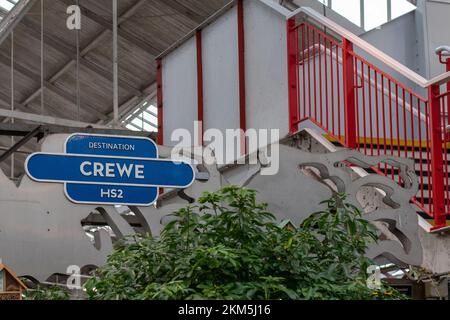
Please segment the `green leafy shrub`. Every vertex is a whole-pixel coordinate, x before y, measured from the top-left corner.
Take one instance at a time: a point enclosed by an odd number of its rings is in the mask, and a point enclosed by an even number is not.
[[[90,299],[375,299],[393,299],[402,297],[390,288],[373,291],[367,287],[365,270],[372,263],[363,255],[370,242],[376,241],[376,235],[372,226],[362,218],[359,209],[345,203],[345,196],[338,195],[326,202],[327,210],[312,215],[297,228],[284,228],[276,224],[274,216],[266,210],[267,206],[256,202],[256,191],[229,185],[218,192],[204,194],[199,200],[199,206],[189,206],[173,214],[173,221],[166,225],[159,240],[149,237],[135,238],[135,243],[124,243],[109,257],[107,265],[99,270],[97,276],[89,280],[85,286]]]
[[[32,290],[27,290],[25,293],[25,300],[69,300],[70,296],[68,291],[59,287],[55,286],[44,287],[38,286],[36,289]]]

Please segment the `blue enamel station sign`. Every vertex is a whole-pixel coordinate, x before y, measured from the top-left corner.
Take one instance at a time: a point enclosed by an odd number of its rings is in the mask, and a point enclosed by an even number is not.
[[[190,186],[195,178],[194,168],[188,163],[163,159],[158,159],[158,152],[156,144],[149,138],[97,135],[75,134],[66,139],[65,152],[61,154],[51,153],[34,153],[27,158],[25,166],[27,173],[31,179],[40,182],[47,182],[64,183],[65,194],[73,202],[83,204],[99,204],[149,206],[157,200],[159,187],[176,188],[185,188]]]

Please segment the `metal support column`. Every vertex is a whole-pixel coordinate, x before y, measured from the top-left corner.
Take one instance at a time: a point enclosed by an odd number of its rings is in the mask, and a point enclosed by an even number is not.
[[[75,30],[76,36],[76,86],[76,95],[77,115],[77,120],[80,121],[81,117],[81,103],[80,82],[80,31],[77,27]],[[76,4],[78,7],[79,3],[79,0],[76,0]]]
[[[292,18],[287,21],[287,47],[288,55],[287,59],[288,69],[288,88],[289,110],[289,132],[292,134],[296,133],[298,129],[299,115],[298,85],[297,71],[298,67],[299,56],[298,51],[298,35],[295,18]]]
[[[355,149],[357,146],[356,117],[355,93],[354,72],[354,57],[349,53],[353,51],[353,44],[349,41],[347,39],[343,39],[343,73],[344,95],[345,138],[346,146],[349,148]]]
[[[203,130],[204,112],[203,79],[203,66],[202,43],[202,31],[198,30],[196,33],[196,46],[197,80],[197,98],[198,102],[197,119],[199,123],[198,141],[196,141],[199,147],[203,145]]]
[[[245,63],[245,41],[244,18],[244,5],[243,0],[238,0],[237,2],[238,38],[238,60],[239,68],[238,72],[239,76],[239,92],[240,126],[241,131],[242,129],[241,138],[241,157],[247,153],[247,147],[245,135],[246,127],[246,86]]]
[[[164,127],[163,108],[163,78],[162,61],[161,59],[157,59],[156,64],[157,62],[157,104],[158,126],[158,131],[157,142],[160,146],[164,144],[164,133],[163,131]]]
[[[44,113],[45,96],[44,95],[45,88],[44,87],[44,79],[45,75],[44,66],[44,0],[41,0],[40,7],[41,23],[40,30],[41,34],[40,43],[40,60],[41,76],[40,80],[41,92],[41,101],[40,112],[42,116]]]
[[[12,31],[11,34],[11,82],[10,86],[11,92],[11,111],[15,112],[14,111],[15,104],[14,103],[14,50],[14,31]],[[14,152],[11,157],[10,170],[11,170],[10,175],[10,177],[12,180],[15,176],[15,161]],[[15,141],[14,136],[11,136],[11,148],[13,148]],[[14,118],[11,118],[11,124],[14,124],[15,121]]]
[[[428,88],[428,92],[430,120],[431,142],[431,149],[432,187],[432,210],[435,222],[435,225],[433,229],[439,229],[446,226],[445,197],[444,189],[443,150],[443,145],[441,120],[440,90],[439,85],[433,85]]]

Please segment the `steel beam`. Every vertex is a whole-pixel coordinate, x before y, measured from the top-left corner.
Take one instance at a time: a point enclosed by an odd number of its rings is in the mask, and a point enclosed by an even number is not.
[[[56,86],[48,81],[44,81],[44,85],[48,90],[64,99],[72,104],[75,104],[76,97],[62,88]],[[40,82],[40,76],[34,72],[20,64],[15,61],[14,64],[14,70],[20,73],[24,76],[30,79],[35,81]],[[86,103],[82,105],[91,113],[97,117],[101,119],[106,120],[108,117],[102,113],[97,110],[97,108],[89,104]],[[5,65],[10,65],[11,59],[0,53],[0,63],[3,63]],[[26,101],[28,103],[32,101]],[[37,95],[34,96],[37,97]]]
[[[118,81],[119,77],[118,70],[118,25],[117,0],[113,0],[113,41],[112,45],[113,49],[113,106],[114,121],[113,124],[116,128],[119,124],[119,92]]]
[[[29,141],[35,137],[41,136],[44,134],[42,126],[40,126],[40,125],[36,127],[21,139],[13,145],[10,149],[3,153],[0,157],[0,163],[1,163],[7,159],[23,146]]]
[[[159,128],[153,123],[152,123],[144,118],[142,114],[141,115],[137,117],[130,121],[131,122],[135,120],[136,119],[149,125],[155,128],[155,129]],[[142,130],[144,130],[143,127]]]
[[[26,112],[6,110],[7,109],[0,109],[0,116],[3,117],[12,118],[22,120],[35,122],[45,124],[53,124],[66,126],[79,127],[88,127],[90,126],[96,128],[108,128],[102,125],[83,122],[60,118],[49,116],[35,114]]]
[[[28,155],[32,153],[24,150],[16,150],[15,153],[18,154]],[[4,147],[0,147],[0,150],[5,151],[7,151],[11,148]]]
[[[83,57],[85,55],[100,42],[103,37],[108,33],[108,30],[104,30],[97,36],[86,46],[81,51],[81,64],[92,72],[97,74],[112,82],[112,75],[101,67]],[[59,70],[54,73],[54,75],[49,78],[48,82],[53,83],[70,69],[76,61],[75,62],[76,57],[74,56],[72,48],[48,36],[45,37],[46,44],[53,47],[57,45],[56,51],[65,50],[61,53],[71,56],[71,60]],[[117,19],[119,26],[136,13],[142,5],[146,3],[147,0],[139,0]],[[120,86],[134,94],[136,99],[139,99],[144,96],[146,89],[140,91],[136,89],[122,80],[119,79]],[[40,94],[40,87],[37,91],[32,94],[29,98],[34,98]],[[29,32],[33,33],[35,31],[33,26],[29,24]],[[121,106],[128,106],[128,104],[126,103],[119,107],[119,113],[121,112]],[[108,122],[105,120],[101,120],[99,121]],[[70,3],[71,6],[74,3]]]
[[[176,0],[166,1],[168,0],[159,0],[159,2],[164,4],[164,5],[169,7],[175,11],[187,17],[191,20],[197,24],[201,24],[205,19],[205,18],[198,14],[195,10],[191,10],[187,5],[182,4],[183,0],[180,1]]]
[[[139,105],[143,103],[144,101],[154,99],[156,96],[156,82],[147,87],[143,90],[144,94],[138,97],[138,96],[133,97],[124,103],[119,107],[119,119],[122,120],[131,114],[137,109]],[[113,112],[108,114],[108,121],[100,121],[96,123],[103,124],[110,125],[113,120]],[[149,95],[143,95],[148,94]]]
[[[55,125],[45,125],[41,125],[42,129],[45,134],[66,134],[79,133],[102,134],[116,135],[129,136],[143,136],[152,138],[156,138],[156,135],[154,133],[146,132],[137,132],[129,130],[122,129],[100,128],[94,128],[88,127],[84,128],[67,126]],[[0,124],[0,136],[14,136],[21,137],[25,136],[37,126],[33,124],[17,123],[14,124],[8,123],[4,124]]]
[[[77,58],[76,53],[76,48],[53,37],[45,33],[44,38],[45,44],[51,47],[65,55],[71,59],[68,63],[69,64],[75,63]],[[90,70],[94,73],[98,75],[111,82],[113,81],[113,75],[109,70],[102,66],[87,59],[81,54],[80,60],[80,64],[84,67]],[[21,24],[27,28],[27,32],[33,37],[40,40],[40,33],[36,31],[36,25],[24,19]],[[138,95],[140,94],[140,90],[136,88],[132,85],[120,78],[119,83],[122,88],[130,92],[131,94]],[[62,68],[63,69],[57,71],[48,81],[53,82],[63,74],[59,72],[63,70],[67,71],[67,65]],[[30,97],[34,96],[32,94]],[[29,99],[23,100],[25,101]]]
[[[2,44],[5,39],[7,39],[11,32],[15,27],[22,19],[31,8],[34,4],[36,0],[21,0],[16,4],[4,19],[0,23],[0,44]]]
[[[19,102],[15,100],[14,103],[14,109],[17,110],[27,113],[30,113],[30,111],[34,112],[37,114],[41,111],[35,108],[34,109],[29,107],[26,107]],[[10,108],[11,106],[11,101],[10,97],[9,97],[4,94],[0,92],[0,105],[1,105],[5,108]],[[46,106],[47,110],[51,112],[55,116],[65,117],[66,115],[62,113],[60,109],[54,108],[53,106],[46,104]],[[3,123],[8,121],[10,119],[6,118],[2,120]]]

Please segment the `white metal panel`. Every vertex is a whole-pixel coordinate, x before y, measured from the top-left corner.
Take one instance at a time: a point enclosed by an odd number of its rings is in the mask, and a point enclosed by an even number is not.
[[[163,85],[164,135],[164,144],[170,146],[177,144],[177,141],[171,141],[171,136],[174,130],[183,128],[188,130],[193,134],[194,123],[197,119],[197,82],[196,47],[195,38],[192,38],[163,59]],[[187,141],[182,145],[187,146],[192,145],[193,141]]]
[[[239,128],[239,98],[238,55],[237,11],[236,6],[215,21],[215,22],[204,29],[202,33],[203,45],[203,69],[204,91],[204,129],[215,128],[222,130]]]
[[[244,15],[246,46],[245,50],[246,78],[247,122],[247,128],[280,129],[281,136],[288,134],[288,106],[287,63],[287,52],[286,19],[269,7],[257,1],[245,1],[244,10]]]

